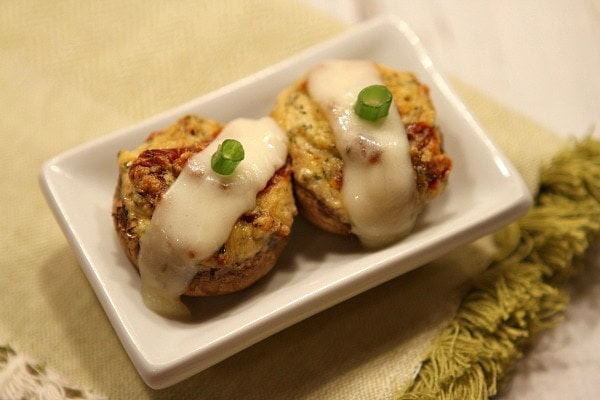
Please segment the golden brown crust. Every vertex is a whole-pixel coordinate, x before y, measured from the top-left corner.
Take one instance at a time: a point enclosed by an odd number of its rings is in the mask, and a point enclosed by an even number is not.
[[[120,241],[128,257],[136,268],[140,247],[140,241],[150,221],[154,209],[166,191],[180,173],[189,157],[205,148],[221,130],[221,126],[213,121],[193,116],[186,116],[171,126],[150,135],[146,141],[133,151],[123,151],[119,153],[119,163],[120,173],[113,201],[113,220]],[[225,294],[245,288],[263,276],[272,268],[287,242],[296,211],[291,184],[291,170],[288,163],[278,170],[265,187],[257,196],[256,207],[242,216],[235,224],[228,239],[218,252],[200,263],[198,273],[184,293],[190,296],[203,296]]]
[[[297,183],[294,187],[294,191],[300,211],[304,217],[316,225],[329,232],[341,235],[349,235],[351,232],[351,225],[347,222],[343,222],[341,217],[335,214],[334,209],[330,207],[312,191]]]
[[[289,136],[295,194],[298,201],[298,206],[304,216],[314,224],[329,232],[346,235],[351,234],[349,217],[342,201],[341,188],[343,181],[343,163],[336,146],[332,129],[319,105],[311,99],[307,92],[306,78],[302,78],[288,88],[281,92],[277,99],[272,116]],[[419,82],[413,73],[397,71],[382,65],[376,65],[384,84],[391,92],[407,132],[410,148],[411,158],[417,181],[417,209],[421,210],[429,201],[441,193],[446,183],[452,164],[451,160],[443,151],[441,133],[435,123],[435,110],[431,102],[428,87]]]
[[[308,95],[306,91],[306,80],[302,79],[278,95],[272,116],[288,135],[290,142],[289,150],[292,161],[294,188],[299,208],[304,216],[315,225],[333,233],[344,234],[349,233],[350,220],[342,203],[342,196],[340,190],[342,183],[342,167],[343,163],[336,147],[332,130],[325,116],[318,106]]]
[[[268,245],[252,257],[244,260],[234,265],[225,266],[221,268],[204,267],[196,275],[186,290],[186,295],[191,296],[212,296],[230,293],[241,290],[251,285],[270,271],[287,245],[289,235],[283,236],[277,236],[275,235]]]

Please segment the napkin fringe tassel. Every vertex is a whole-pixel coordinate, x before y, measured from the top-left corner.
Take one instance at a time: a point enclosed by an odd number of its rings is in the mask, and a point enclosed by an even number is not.
[[[563,318],[568,299],[564,284],[581,266],[577,263],[600,234],[600,142],[588,137],[558,154],[540,175],[540,186],[534,207],[521,219],[495,234],[498,250],[495,261],[476,279],[467,295],[463,299],[455,317],[441,332],[428,349],[415,378],[397,393],[395,398],[404,400],[415,399],[486,399],[498,393],[499,388],[507,382],[512,369],[540,332],[559,323]]]

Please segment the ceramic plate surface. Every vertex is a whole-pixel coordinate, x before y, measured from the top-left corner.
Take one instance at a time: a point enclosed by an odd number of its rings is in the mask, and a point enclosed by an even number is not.
[[[424,264],[456,247],[489,233],[524,214],[531,204],[531,197],[516,170],[491,142],[466,108],[435,69],[415,34],[401,20],[388,17],[369,21],[270,68],[141,123],[66,152],[46,162],[40,172],[40,181],[49,203],[66,236],[76,253],[82,268],[137,370],[146,383],[153,388],[163,388],[176,383],[297,322],[346,299]],[[150,132],[167,126],[186,114],[195,113],[224,122],[240,117],[258,118],[269,114],[278,92],[301,76],[311,66],[322,59],[369,59],[399,69],[412,71],[430,87],[433,101],[438,113],[438,123],[444,133],[445,148],[455,162],[446,192],[432,203],[420,219],[413,233],[406,239],[382,250],[368,252],[360,249],[355,242],[319,232],[300,218],[296,219],[289,247],[271,274],[247,290],[236,294],[194,302],[194,319],[187,322],[166,319],[148,310],[141,301],[139,276],[127,259],[118,242],[111,218],[111,202],[117,179],[116,155],[118,150],[135,148]]]

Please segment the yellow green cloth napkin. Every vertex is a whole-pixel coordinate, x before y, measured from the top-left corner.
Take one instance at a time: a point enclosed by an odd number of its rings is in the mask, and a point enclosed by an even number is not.
[[[0,233],[0,266],[0,344],[6,344],[57,373],[72,385],[112,399],[229,398],[388,398],[412,378],[428,346],[454,314],[469,280],[480,273],[493,257],[493,247],[488,237],[466,246],[434,262],[332,308],[267,339],[173,387],[159,391],[150,390],[139,378],[109,323],[39,190],[36,177],[43,161],[63,151],[153,115],[257,71],[346,29],[341,23],[293,1],[229,0],[218,2],[119,1],[85,2],[73,1],[50,2],[0,2],[0,133],[3,145],[0,150],[3,189],[0,195],[0,206],[6,222]],[[453,81],[455,88],[493,138],[520,169],[532,191],[537,187],[539,169],[564,143],[554,135],[513,111],[493,102],[464,83]]]

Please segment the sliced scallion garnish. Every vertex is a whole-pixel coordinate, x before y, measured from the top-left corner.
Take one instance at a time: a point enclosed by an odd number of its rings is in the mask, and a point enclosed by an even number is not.
[[[211,156],[211,168],[217,173],[223,175],[231,175],[237,166],[244,158],[244,150],[242,144],[238,141],[234,139],[225,139],[219,146],[216,152]]]
[[[370,121],[374,121],[387,116],[392,100],[392,94],[384,85],[373,85],[364,88],[359,92],[355,107],[355,112],[359,117]]]

